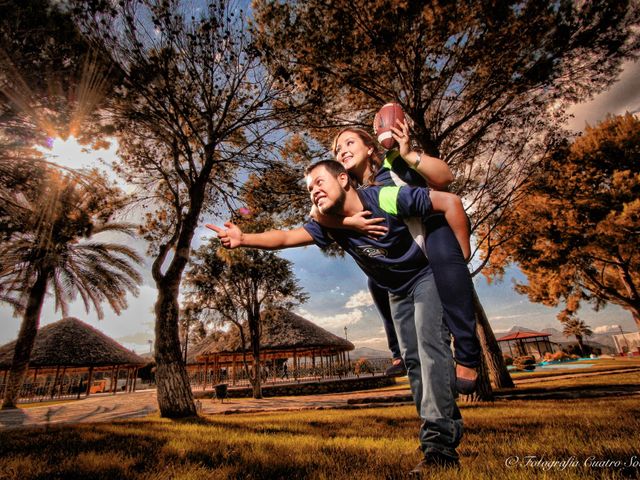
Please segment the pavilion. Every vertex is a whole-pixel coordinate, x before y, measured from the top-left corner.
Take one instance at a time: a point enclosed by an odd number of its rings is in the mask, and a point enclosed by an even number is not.
[[[549,339],[551,334],[542,332],[528,331],[518,331],[496,339],[501,346],[502,350],[506,353],[504,345],[506,344],[506,348],[512,358],[531,355],[537,360],[542,360],[546,352],[554,353],[554,349]]]
[[[298,315],[283,309],[278,309],[263,315],[261,333],[260,354],[265,383],[292,379],[337,377],[343,375],[346,371],[350,362],[348,352],[355,348],[351,342],[327,331]],[[238,328],[233,326],[226,332],[216,332],[207,338],[189,355],[187,363],[193,386],[204,389],[221,381],[229,382],[233,385],[248,382],[244,370],[244,357]],[[250,347],[248,334],[246,334],[246,360],[250,367],[254,364]]]
[[[39,329],[32,352],[27,376],[20,395],[21,400],[30,399],[55,398],[86,395],[93,393],[109,391],[115,394],[117,389],[135,392],[138,369],[149,362],[128,350],[96,329],[74,317],[68,317]],[[0,347],[0,394],[4,392],[16,344],[15,340]]]

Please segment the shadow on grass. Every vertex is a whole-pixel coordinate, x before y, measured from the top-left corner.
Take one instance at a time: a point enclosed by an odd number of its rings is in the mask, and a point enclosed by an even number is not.
[[[46,431],[39,429],[0,432],[0,470],[6,479],[65,478],[169,480],[175,478],[199,480],[213,478],[236,479],[402,479],[419,458],[416,448],[419,423],[414,406],[347,411],[309,411],[189,418],[169,420],[153,416],[143,420],[53,427]],[[537,455],[552,460],[561,460],[574,456],[582,462],[591,454],[598,459],[628,460],[638,442],[640,406],[631,398],[613,398],[605,400],[576,400],[549,402],[500,401],[464,410],[466,435],[460,448],[463,466],[461,472],[436,475],[432,478],[492,479],[504,477],[527,480],[543,475],[554,479],[556,474],[568,479],[607,478],[631,478],[639,473],[637,468],[581,468],[568,472],[547,472],[541,469],[506,470],[505,459],[511,456]]]
[[[246,415],[237,415],[221,417],[211,416],[190,417],[173,421],[178,424],[214,427],[240,434],[282,435],[306,437],[313,436],[326,439],[341,437],[357,437],[366,431],[368,437],[373,439],[388,438],[407,438],[407,435],[417,437],[420,421],[418,417],[409,417],[398,418],[388,414],[386,410],[377,410],[371,409],[368,414],[356,417],[345,415],[342,411],[330,410],[323,411],[324,419],[308,419],[308,417],[317,417],[317,412],[312,410],[297,411],[285,414],[263,413],[253,413]]]

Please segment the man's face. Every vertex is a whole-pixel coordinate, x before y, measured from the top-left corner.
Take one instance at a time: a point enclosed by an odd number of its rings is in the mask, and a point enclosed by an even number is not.
[[[312,203],[317,207],[321,214],[329,215],[342,213],[346,197],[346,192],[338,178],[334,177],[324,166],[318,166],[309,173],[306,179],[308,192],[309,191]]]

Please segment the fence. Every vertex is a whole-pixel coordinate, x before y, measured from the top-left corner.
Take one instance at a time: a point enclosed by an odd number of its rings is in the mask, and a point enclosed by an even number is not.
[[[261,365],[262,385],[272,385],[296,382],[304,382],[353,378],[368,375],[382,375],[391,364],[391,358],[372,358],[367,360],[368,368],[356,374],[356,362],[350,362],[350,366],[310,367],[301,367],[294,369],[291,363],[287,363],[287,368],[271,368],[265,365]],[[210,370],[206,372],[199,365],[189,368],[189,380],[193,389],[206,389],[220,383],[227,383],[234,386],[247,386],[251,384],[249,377],[245,368],[238,368],[235,372],[223,368],[218,371]]]
[[[114,385],[111,372],[97,372],[92,375],[91,385],[87,393],[87,383],[89,379],[89,372],[85,370],[65,373],[61,375],[52,373],[36,375],[32,373],[28,375],[24,382],[19,395],[18,403],[29,403],[63,399],[78,399],[88,394],[105,393],[113,393],[125,391],[132,391],[136,388],[145,387],[140,378],[132,378],[128,370],[120,370],[117,374],[117,380]],[[0,393],[4,395],[8,375],[3,375],[0,379]]]

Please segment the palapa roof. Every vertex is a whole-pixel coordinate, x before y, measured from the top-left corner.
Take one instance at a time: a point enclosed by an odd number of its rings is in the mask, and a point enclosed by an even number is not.
[[[98,330],[74,317],[68,317],[47,326],[40,328],[37,334],[31,356],[29,367],[45,367],[68,366],[81,367],[94,366],[131,365],[146,365],[147,361],[124,347]],[[15,340],[0,347],[0,368],[10,368],[16,343]]]
[[[522,339],[526,339],[540,337],[548,337],[552,335],[550,333],[540,332],[529,332],[519,331],[507,335],[500,338],[496,339],[498,342]]]
[[[312,349],[333,349],[337,351],[349,351],[355,348],[353,344],[347,340],[331,333],[308,320],[296,314],[283,309],[279,309],[263,316],[262,322],[261,343],[261,352]],[[242,351],[239,333],[237,327],[233,327],[227,332],[216,332],[204,340],[188,356],[188,363],[192,363],[202,356],[218,353],[238,353]],[[249,338],[246,334],[247,348],[249,348]]]

